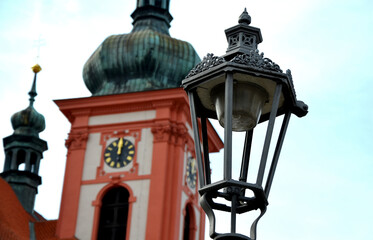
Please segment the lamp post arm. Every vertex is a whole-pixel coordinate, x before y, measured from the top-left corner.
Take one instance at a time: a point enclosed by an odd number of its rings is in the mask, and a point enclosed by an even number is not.
[[[252,225],[250,231],[250,239],[252,240],[256,240],[257,225],[262,216],[265,214],[267,208],[265,206],[264,208],[260,208],[260,212],[261,212],[259,216],[255,220]]]

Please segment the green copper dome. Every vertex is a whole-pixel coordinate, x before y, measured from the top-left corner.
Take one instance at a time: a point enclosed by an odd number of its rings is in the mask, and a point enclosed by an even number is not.
[[[83,71],[84,82],[93,95],[104,95],[160,89],[180,87],[181,81],[196,64],[200,62],[200,59],[193,47],[189,43],[170,37],[169,32],[170,23],[172,18],[168,11],[169,0],[153,1],[138,0],[137,4],[137,8],[132,15],[134,28],[129,34],[112,35],[107,38],[97,49],[88,60],[85,65]]]
[[[36,90],[36,78],[37,74],[41,69],[39,65],[36,65],[32,68],[35,74],[32,87],[29,93],[30,97],[30,103],[27,108],[12,115],[11,120],[12,126],[14,130],[14,134],[19,135],[27,135],[39,137],[37,135],[45,129],[45,120],[44,116],[36,111],[33,106],[33,102],[35,101],[35,96],[37,95]]]
[[[11,118],[12,125],[14,130],[14,134],[31,135],[36,136],[45,129],[45,121],[44,116],[36,111],[33,107],[34,106],[30,106],[25,109],[21,111],[14,114]]]

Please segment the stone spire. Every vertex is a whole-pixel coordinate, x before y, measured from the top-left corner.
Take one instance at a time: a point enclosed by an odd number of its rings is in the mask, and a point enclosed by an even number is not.
[[[4,169],[0,176],[9,183],[26,211],[32,214],[38,186],[41,184],[41,178],[38,174],[40,163],[43,156],[43,152],[47,149],[47,143],[43,140],[39,138],[39,133],[45,129],[45,118],[33,108],[36,95],[36,83],[37,73],[41,71],[39,64],[32,67],[34,74],[34,80],[29,95],[30,96],[29,105],[26,109],[16,113],[11,117],[12,126],[14,130],[13,134],[3,139],[5,158]]]

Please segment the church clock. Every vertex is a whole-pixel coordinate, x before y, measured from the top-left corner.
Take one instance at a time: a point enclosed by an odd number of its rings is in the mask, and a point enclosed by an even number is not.
[[[135,148],[134,144],[130,141],[124,138],[118,138],[118,139],[109,144],[106,148],[104,154],[104,160],[107,165],[113,168],[121,168],[127,166],[133,160],[135,153]]]
[[[196,160],[192,157],[188,157],[187,161],[186,170],[186,179],[187,183],[190,188],[194,189],[196,185],[196,174],[197,176]]]

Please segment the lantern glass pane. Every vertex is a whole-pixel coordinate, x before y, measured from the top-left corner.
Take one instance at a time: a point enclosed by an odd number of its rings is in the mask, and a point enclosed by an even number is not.
[[[268,93],[261,87],[257,85],[248,83],[241,83],[235,82],[233,85],[233,95],[232,118],[232,131],[245,131],[249,130],[253,128],[257,125],[260,116],[264,105],[268,100]],[[218,120],[221,126],[224,127],[225,111],[225,84],[221,84],[212,89],[211,94],[212,101],[215,105]]]

